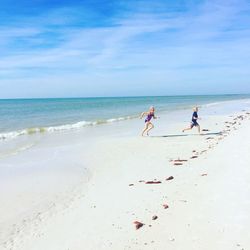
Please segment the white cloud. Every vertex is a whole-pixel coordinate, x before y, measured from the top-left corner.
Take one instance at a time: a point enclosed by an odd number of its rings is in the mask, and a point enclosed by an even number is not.
[[[52,85],[57,89],[60,84],[64,83],[65,89],[70,79],[74,79],[74,86],[78,92],[81,87],[92,84],[90,93],[97,91],[95,85],[102,87],[101,81],[111,91],[117,83],[127,85],[128,92],[134,82],[143,82],[148,89],[151,84],[159,84],[175,82],[176,86],[181,90],[185,83],[193,81],[194,86],[202,81],[211,83],[217,80],[225,84],[229,75],[233,79],[242,75],[248,76],[250,50],[249,48],[250,32],[245,22],[250,23],[250,18],[241,13],[250,10],[249,4],[245,1],[235,1],[207,1],[197,6],[191,5],[191,8],[184,12],[155,12],[153,7],[151,13],[149,7],[128,12],[120,17],[111,18],[108,25],[94,27],[82,25],[77,26],[72,24],[79,22],[81,17],[86,17],[86,23],[91,17],[92,13],[82,9],[87,16],[81,15],[81,10],[73,9],[61,9],[50,12],[47,20],[44,14],[37,18],[33,17],[23,21],[28,26],[21,28],[16,26],[0,27],[1,44],[3,53],[0,63],[0,76],[4,82],[13,85],[20,85],[20,80],[15,82],[14,78],[21,78],[22,85],[27,79],[34,79],[34,83],[43,82],[48,94]],[[7,44],[23,38],[27,43],[16,49],[14,45]],[[45,76],[54,72],[54,80],[50,81]],[[66,13],[66,17],[62,19],[62,13]],[[53,46],[48,45],[50,41]],[[117,77],[122,78],[117,81]]]

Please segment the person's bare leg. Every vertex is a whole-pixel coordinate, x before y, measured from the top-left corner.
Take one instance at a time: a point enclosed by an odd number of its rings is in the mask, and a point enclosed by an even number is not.
[[[149,127],[147,131],[147,135],[149,135],[149,131],[153,129],[154,127],[155,126],[151,123],[149,123],[149,126],[147,127]]]
[[[199,125],[197,126],[199,134],[201,134],[201,130]]]
[[[144,134],[148,129],[149,123],[146,123],[145,126],[144,130],[143,130],[141,135],[144,136]]]
[[[188,130],[191,130],[193,128],[191,127],[184,129],[181,131],[184,132]]]

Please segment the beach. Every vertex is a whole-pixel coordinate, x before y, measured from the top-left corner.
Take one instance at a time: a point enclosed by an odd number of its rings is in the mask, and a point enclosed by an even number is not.
[[[0,197],[1,201],[0,216],[0,250],[74,250],[139,249],[161,250],[165,249],[180,250],[184,249],[201,250],[220,249],[231,250],[235,249],[246,250],[250,248],[249,218],[250,206],[249,198],[250,192],[250,143],[250,103],[249,99],[240,99],[214,102],[203,105],[200,110],[202,135],[198,134],[196,128],[182,134],[182,129],[189,125],[192,109],[177,109],[159,113],[160,119],[154,120],[155,128],[148,137],[141,137],[140,133],[143,126],[143,120],[136,118],[102,124],[95,127],[89,126],[75,130],[59,131],[52,133],[34,133],[2,142],[0,160]]]

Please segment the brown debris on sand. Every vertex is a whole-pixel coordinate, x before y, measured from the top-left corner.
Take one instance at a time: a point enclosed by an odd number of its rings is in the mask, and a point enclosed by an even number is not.
[[[244,119],[243,115],[241,115],[237,116],[234,120],[235,120],[239,119],[244,120]]]
[[[184,164],[180,162],[176,162],[172,165],[179,166]]]
[[[157,220],[158,218],[158,216],[154,215],[152,218],[152,220]]]
[[[202,129],[203,132],[207,132],[211,130],[208,129]]]
[[[199,153],[202,154],[208,151],[206,150],[204,150]]]
[[[199,157],[195,155],[190,158],[190,159],[194,159]]]
[[[166,209],[170,208],[169,207],[167,204],[163,204],[163,208]]]
[[[179,159],[172,160],[174,166],[180,166],[184,164],[182,163],[189,161],[185,159],[181,159],[177,158]]]
[[[136,229],[137,230],[144,226],[144,224],[138,221],[134,221],[134,222]]]
[[[175,178],[172,176],[168,176],[170,177],[166,178],[166,181],[173,180]]]
[[[202,176],[207,176],[209,174],[205,173],[203,174],[200,175]]]
[[[163,182],[159,181],[149,181],[145,182],[145,184],[161,184]]]
[[[134,186],[134,184],[129,184],[129,186]]]
[[[189,160],[183,159],[178,159],[174,160],[174,162],[187,162]]]

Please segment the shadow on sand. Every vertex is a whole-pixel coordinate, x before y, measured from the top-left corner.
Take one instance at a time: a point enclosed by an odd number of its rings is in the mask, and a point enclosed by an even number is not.
[[[181,134],[167,135],[151,136],[149,137],[160,138],[160,137],[163,138],[178,137],[193,136],[209,136],[213,135],[217,136],[222,135],[222,132],[213,132],[215,133],[210,133],[194,134]]]

